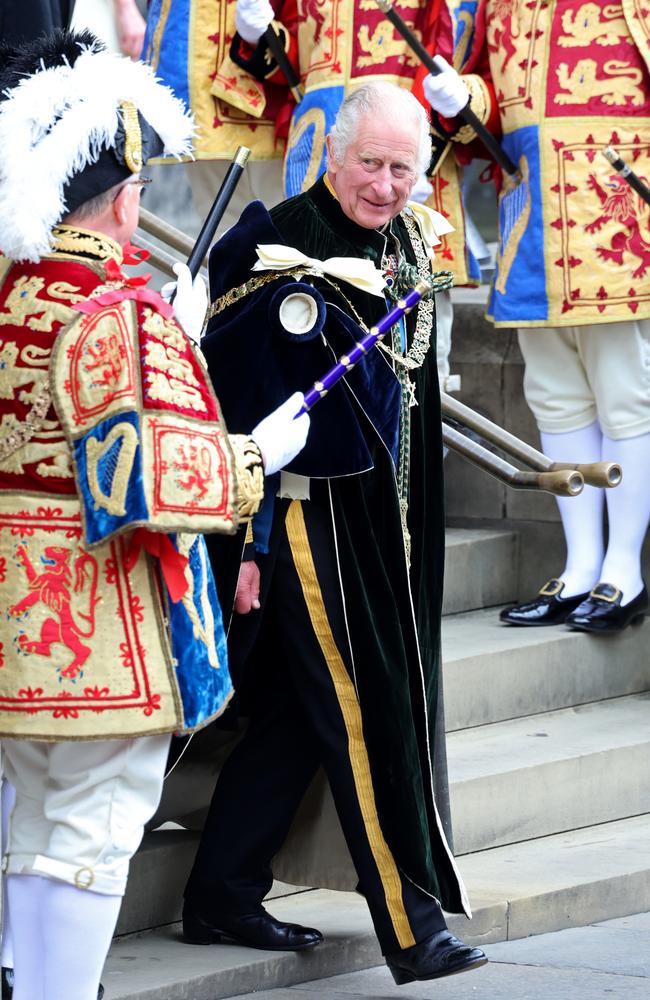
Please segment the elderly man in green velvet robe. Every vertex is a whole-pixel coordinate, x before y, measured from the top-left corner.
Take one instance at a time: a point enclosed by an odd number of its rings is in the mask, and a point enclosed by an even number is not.
[[[319,766],[326,771],[341,826],[388,965],[397,984],[453,974],[483,965],[486,956],[450,935],[441,909],[470,914],[466,895],[440,825],[433,794],[432,733],[437,688],[444,544],[440,402],[436,366],[434,302],[421,305],[314,409],[307,447],[280,477],[246,542],[229,642],[249,728],[222,770],[185,897],[184,930],[186,940],[206,944],[226,938],[264,949],[299,950],[321,942],[319,931],[277,921],[261,906],[272,880],[271,861],[283,844],[296,811]],[[256,201],[211,252],[211,316],[202,345],[230,428],[295,390],[307,388],[385,312],[391,297],[432,270],[433,246],[446,221],[408,199],[415,181],[430,159],[429,127],[424,111],[411,95],[388,83],[363,86],[345,100],[328,141],[328,172],[307,191],[268,212]]]

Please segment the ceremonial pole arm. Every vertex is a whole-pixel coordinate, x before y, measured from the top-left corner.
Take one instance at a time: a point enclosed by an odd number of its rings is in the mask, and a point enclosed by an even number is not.
[[[298,104],[302,101],[304,94],[299,78],[289,60],[287,56],[281,40],[271,23],[266,30],[263,36],[279,68],[284,76],[295,99]]]
[[[218,226],[221,221],[245,166],[248,161],[251,152],[249,148],[242,145],[237,150],[194,245],[188,257],[187,264],[193,277],[197,276],[202,260],[206,255],[212,243]]]
[[[511,456],[518,459],[536,471],[546,473],[569,471],[578,471],[588,485],[609,488],[619,485],[622,479],[622,471],[620,465],[610,462],[582,463],[557,463],[503,428],[446,393],[441,393],[441,404],[443,417],[448,417],[461,423],[501,449]]]
[[[325,374],[322,379],[315,382],[312,388],[305,393],[304,403],[300,411],[296,416],[308,411],[321,399],[325,396],[334,385],[350,371],[365,354],[405,315],[425,296],[450,285],[451,277],[445,277],[445,283],[435,284],[435,275],[428,281],[423,279],[398,300],[395,306],[379,320],[361,340],[357,342],[349,354],[341,356],[336,365]]]
[[[502,170],[514,180],[520,180],[517,168],[503,148],[497,140],[473,111],[469,103],[457,115],[474,129],[478,137],[491,154]],[[394,9],[391,0],[375,0],[378,6],[429,72],[434,75],[438,75],[441,71],[435,63],[431,55]]]
[[[542,472],[530,472],[522,471],[469,438],[458,430],[443,421],[442,428],[443,443],[486,472],[512,488],[522,490],[538,490],[545,491],[557,496],[573,497],[578,495],[583,491],[584,481],[582,474],[575,470],[557,470]]]
[[[602,154],[614,168],[627,182],[643,200],[646,204],[650,205],[650,188],[640,179],[612,146],[608,146],[602,150]]]

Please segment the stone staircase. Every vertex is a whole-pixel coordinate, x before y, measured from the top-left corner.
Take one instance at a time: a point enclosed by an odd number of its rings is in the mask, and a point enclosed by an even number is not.
[[[650,657],[647,652],[650,625],[628,630],[620,636],[596,638],[562,629],[517,629],[500,626],[495,607],[517,597],[518,531],[496,526],[449,529],[443,631],[445,703],[455,851],[474,907],[474,920],[453,917],[451,927],[468,941],[487,943],[650,910]],[[272,911],[281,918],[316,925],[326,933],[326,944],[306,954],[274,954],[227,946],[200,948],[184,945],[179,938],[180,899],[198,835],[168,828],[148,835],[137,857],[104,978],[109,1000],[212,1000],[303,981],[374,965],[381,961],[365,904],[357,895],[275,885]]]

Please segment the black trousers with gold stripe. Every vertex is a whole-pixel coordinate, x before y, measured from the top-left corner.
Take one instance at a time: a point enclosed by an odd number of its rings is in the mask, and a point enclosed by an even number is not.
[[[247,708],[251,720],[246,734],[228,759],[217,784],[195,862],[186,890],[186,898],[206,921],[228,913],[256,913],[272,884],[271,860],[283,843],[296,811],[319,765],[325,767],[342,827],[384,954],[412,946],[446,926],[439,903],[408,881],[398,869],[380,828],[348,645],[329,509],[322,502],[279,501],[269,552],[262,567],[261,611],[235,618],[229,640],[233,658],[256,664],[248,683]]]

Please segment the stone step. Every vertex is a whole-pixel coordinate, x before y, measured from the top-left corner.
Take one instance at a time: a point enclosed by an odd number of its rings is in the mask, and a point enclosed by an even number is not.
[[[475,609],[505,604],[516,599],[518,538],[515,531],[494,528],[449,528],[446,532],[445,559],[445,580],[443,600],[443,614],[454,614]]]
[[[460,855],[634,816],[650,811],[650,783],[647,778],[650,755],[650,692],[456,732],[448,736],[447,746],[455,852]]]
[[[526,628],[501,625],[495,608],[445,617],[442,627],[442,644],[446,726],[448,732],[634,693],[650,689],[650,658],[647,654],[650,626],[632,627],[617,635],[598,637],[570,630],[566,627]]]
[[[199,833],[182,829],[170,823],[164,828],[145,834],[141,845],[131,863],[127,890],[116,928],[116,935],[127,935],[177,922],[181,917],[184,890],[198,846]],[[267,898],[271,899],[307,891],[304,887],[291,886],[276,880]]]
[[[452,930],[467,941],[481,945],[628,915],[650,909],[650,814],[630,819],[469,855],[459,861],[474,908],[472,923],[457,915],[449,920]],[[319,927],[327,935],[324,945],[305,953],[270,953],[230,946],[195,947],[181,943],[178,924],[147,934],[115,939],[103,975],[107,1000],[214,1000],[304,982],[379,964],[381,960],[365,902],[355,894],[314,890],[275,901],[271,909],[279,918]]]

